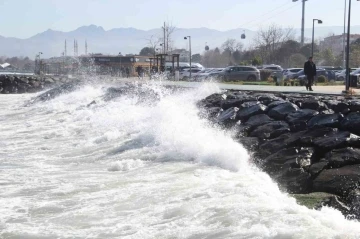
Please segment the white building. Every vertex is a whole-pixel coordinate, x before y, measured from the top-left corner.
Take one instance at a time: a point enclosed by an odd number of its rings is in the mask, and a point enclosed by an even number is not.
[[[324,40],[320,42],[320,50],[324,50],[328,48],[330,48],[334,54],[334,55],[338,55],[342,54],[343,50],[343,46],[344,34],[340,35],[335,35],[324,38]],[[350,37],[350,44],[360,38],[360,34],[351,34]],[[346,35],[345,37],[345,46],[346,44]]]

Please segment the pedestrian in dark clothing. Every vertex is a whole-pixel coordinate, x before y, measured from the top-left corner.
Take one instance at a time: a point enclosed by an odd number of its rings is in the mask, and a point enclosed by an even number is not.
[[[315,75],[316,77],[316,66],[313,62],[313,58],[311,57],[309,57],[309,59],[304,65],[304,72],[307,78],[306,90],[313,91],[312,87],[314,80]]]
[[[128,67],[126,69],[126,76],[128,79],[130,75],[130,71]]]

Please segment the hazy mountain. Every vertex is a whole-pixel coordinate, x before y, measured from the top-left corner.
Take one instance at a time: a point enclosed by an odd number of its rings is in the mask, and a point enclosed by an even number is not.
[[[138,54],[142,47],[147,46],[148,42],[147,40],[151,35],[162,36],[162,29],[142,30],[131,28],[117,28],[106,31],[100,26],[91,25],[80,27],[74,31],[66,32],[51,30],[51,29],[35,35],[27,39],[9,38],[0,36],[0,49],[1,55],[12,56],[28,56],[32,59],[39,52],[43,52],[43,57],[60,56],[64,50],[64,46],[65,38],[67,41],[67,55],[74,55],[74,38],[78,43],[78,51],[80,55],[85,53],[85,40],[87,40],[88,46],[88,53],[119,54],[120,51],[123,55],[128,53]],[[255,31],[243,29],[235,29],[227,31],[221,31],[205,28],[193,28],[191,29],[177,28],[173,35],[174,45],[178,48],[188,48],[188,41],[184,40],[184,36],[192,36],[192,54],[203,52],[206,42],[212,48],[219,47],[227,38],[234,38],[244,43],[245,47],[250,46],[253,39],[256,35]],[[329,27],[316,26],[315,37],[317,39],[328,36],[331,33],[340,35],[343,31],[343,27],[339,26]],[[352,26],[352,33],[360,33],[360,26]],[[311,36],[311,29],[305,29],[305,35],[308,40]],[[239,38],[245,31],[247,38],[243,40]],[[300,36],[300,29],[295,29],[297,36]]]

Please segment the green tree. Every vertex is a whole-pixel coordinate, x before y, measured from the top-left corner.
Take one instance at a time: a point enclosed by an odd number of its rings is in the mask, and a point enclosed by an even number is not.
[[[262,64],[260,57],[254,57],[252,60],[252,65],[254,66],[258,66]]]
[[[149,47],[145,47],[143,48],[142,48],[139,54],[141,56],[151,56],[155,55],[155,52],[153,48]]]
[[[201,55],[199,54],[195,54],[193,55],[192,56],[192,60],[193,62],[197,62],[197,63],[201,62]]]

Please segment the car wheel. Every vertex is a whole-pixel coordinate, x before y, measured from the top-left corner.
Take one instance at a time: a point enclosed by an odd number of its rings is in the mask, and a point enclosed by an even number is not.
[[[189,77],[186,76],[182,78],[182,80],[187,81],[188,81]]]
[[[249,81],[256,81],[256,77],[254,75],[250,75],[247,79]]]
[[[338,80],[340,81],[344,81],[345,80],[344,77],[339,77]]]

